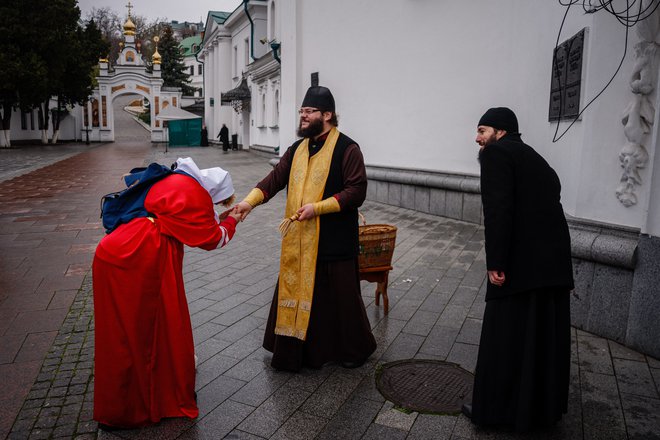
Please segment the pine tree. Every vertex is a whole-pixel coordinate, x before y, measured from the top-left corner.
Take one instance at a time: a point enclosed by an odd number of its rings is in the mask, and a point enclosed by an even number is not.
[[[170,26],[166,26],[163,31],[163,34],[158,45],[158,50],[162,57],[161,71],[164,82],[163,86],[170,87],[178,87],[182,89],[184,95],[192,95],[195,89],[189,85],[190,79],[184,62],[184,58],[180,48],[179,43],[174,36]]]

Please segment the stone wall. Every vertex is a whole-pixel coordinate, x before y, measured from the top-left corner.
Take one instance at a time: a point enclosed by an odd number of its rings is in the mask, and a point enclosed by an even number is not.
[[[571,233],[575,283],[571,299],[571,318],[574,326],[616,341],[657,358],[660,357],[660,257],[660,238],[641,235],[638,230],[572,218],[568,218]],[[369,180],[367,199],[375,201],[469,222],[483,224],[479,183],[479,177],[422,171],[368,166],[367,173]]]

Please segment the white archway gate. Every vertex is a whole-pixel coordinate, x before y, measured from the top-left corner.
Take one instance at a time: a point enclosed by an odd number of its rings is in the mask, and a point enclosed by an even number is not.
[[[151,138],[152,142],[164,142],[166,138],[162,124],[156,117],[162,109],[170,105],[180,107],[181,93],[180,89],[164,90],[160,67],[161,57],[156,48],[155,52],[152,58],[152,72],[147,72],[147,67],[135,43],[135,26],[131,20],[129,8],[129,15],[124,27],[124,43],[116,64],[112,70],[109,69],[109,63],[107,59],[99,60],[98,86],[94,91],[87,104],[83,109],[83,123],[82,132],[89,131],[89,140],[106,142],[115,140],[114,125],[114,117],[112,103],[117,96],[128,94],[137,94],[149,100],[150,104]]]

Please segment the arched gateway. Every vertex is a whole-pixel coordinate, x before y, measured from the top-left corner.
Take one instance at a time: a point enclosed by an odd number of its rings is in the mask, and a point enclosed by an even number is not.
[[[166,139],[161,121],[156,118],[160,110],[170,105],[180,107],[181,91],[177,89],[171,90],[164,90],[160,67],[161,57],[156,47],[152,60],[152,72],[148,72],[144,61],[135,42],[135,33],[136,27],[130,18],[130,1],[128,19],[124,25],[124,40],[121,52],[113,69],[109,70],[109,62],[106,58],[99,60],[98,86],[83,109],[84,118],[83,125],[83,133],[89,129],[89,139],[93,141],[114,141],[115,137],[114,128],[114,118],[112,103],[116,97],[127,94],[139,94],[150,102],[151,142],[162,142]]]

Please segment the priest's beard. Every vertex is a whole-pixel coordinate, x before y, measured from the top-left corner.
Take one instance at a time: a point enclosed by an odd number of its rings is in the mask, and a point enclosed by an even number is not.
[[[322,119],[315,119],[311,120],[306,128],[302,128],[302,122],[300,123],[297,132],[297,136],[305,138],[313,138],[319,135],[323,132],[323,123]]]

